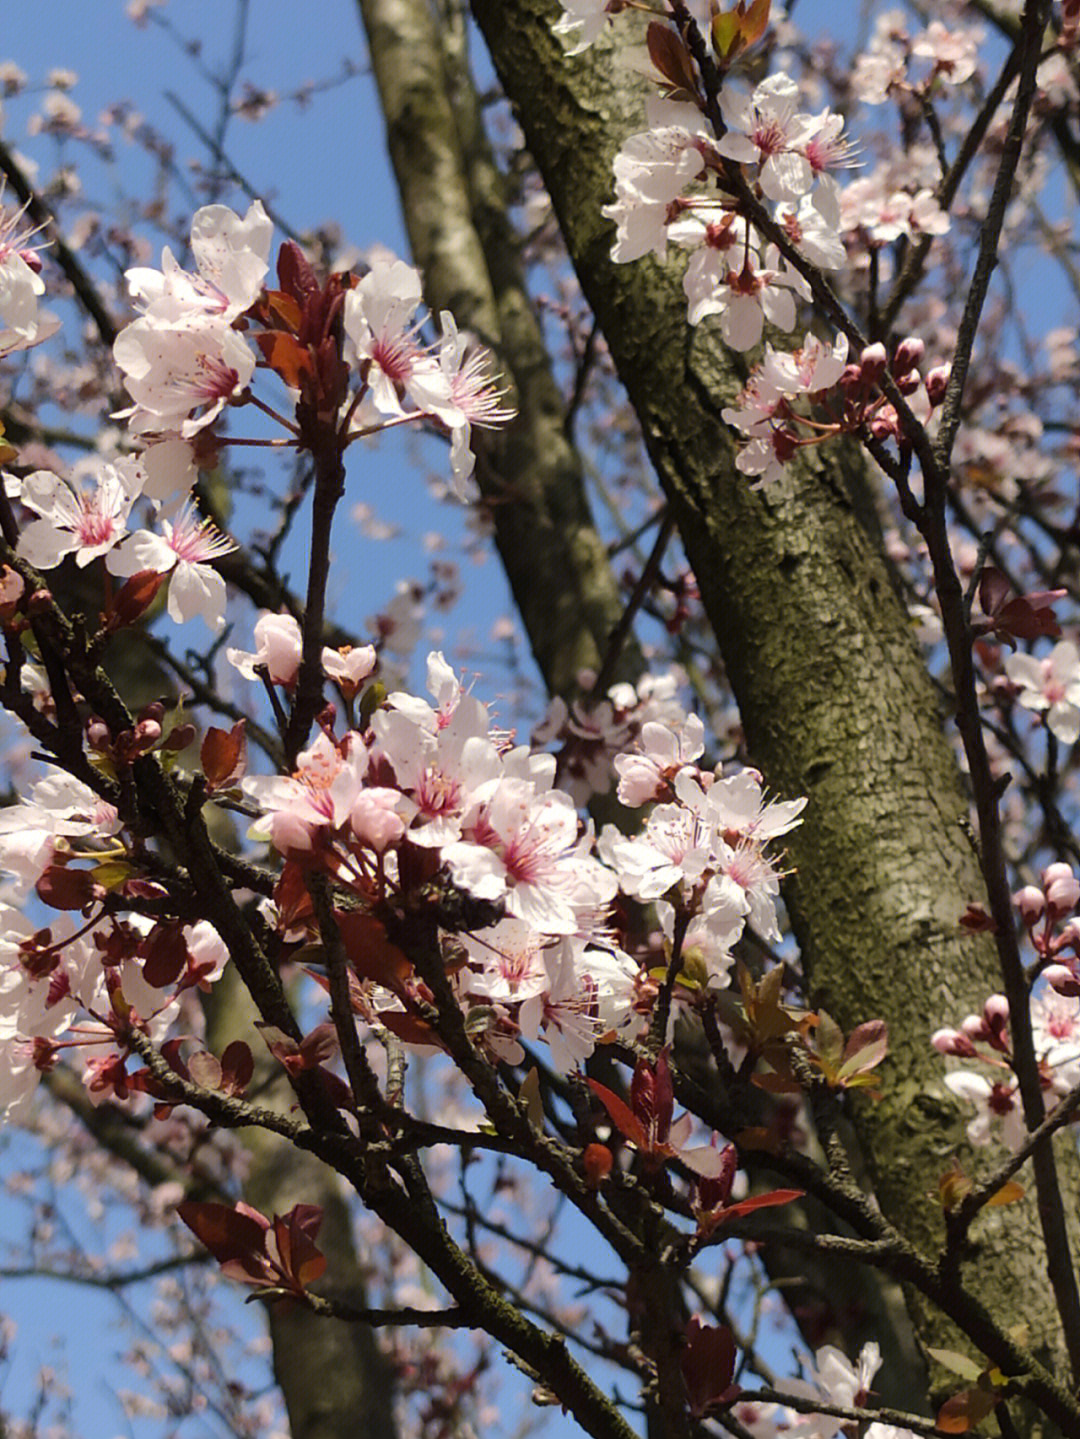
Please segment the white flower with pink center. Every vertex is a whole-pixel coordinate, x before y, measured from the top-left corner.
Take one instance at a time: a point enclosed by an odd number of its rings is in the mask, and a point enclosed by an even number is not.
[[[800,1398],[824,1401],[836,1407],[848,1408],[865,1406],[870,1400],[872,1382],[882,1363],[879,1345],[868,1341],[862,1349],[855,1365],[837,1347],[826,1345],[816,1351],[814,1365],[808,1366],[806,1379],[785,1379],[782,1386],[784,1392]],[[791,1416],[792,1423],[784,1432],[792,1439],[831,1439],[842,1431],[843,1421],[835,1417],[819,1414],[798,1414]]]
[[[719,315],[722,339],[732,349],[746,351],[759,343],[766,320],[780,329],[792,330],[796,319],[795,293],[808,299],[809,290],[801,276],[786,267],[775,250],[766,251],[765,265],[760,265],[751,247],[741,250],[734,265],[729,246],[717,250],[708,240],[692,255],[683,279],[683,287],[688,299],[688,321],[694,326],[710,315]]]
[[[375,414],[361,416],[366,421],[403,414],[401,396],[417,365],[432,366],[431,356],[416,338],[418,325],[414,317],[423,296],[419,272],[398,258],[380,256],[374,259],[369,271],[345,297],[343,310],[344,356],[347,362],[362,369],[369,391],[370,406]]]
[[[1045,1071],[1049,1075],[1054,1094],[1064,1095],[1080,1081],[1080,997],[1063,995],[1048,988],[1031,1001],[1031,1021],[1036,1052]]]
[[[298,756],[296,772],[290,776],[245,776],[241,786],[264,813],[251,830],[252,837],[269,840],[281,854],[307,853],[346,825],[361,793],[368,766],[368,752],[359,735],[350,732],[338,746],[325,734],[320,734],[312,746]]]
[[[616,201],[602,208],[602,214],[616,223],[617,233],[611,257],[618,262],[630,262],[652,252],[662,260],[666,252],[667,228],[679,199],[692,181],[700,175],[706,165],[701,150],[704,142],[690,130],[680,125],[667,125],[630,136],[624,143],[614,161]]]
[[[1065,744],[1074,744],[1080,734],[1080,651],[1074,641],[1064,640],[1056,644],[1048,657],[1040,660],[1031,655],[1019,653],[1011,655],[1005,660],[1005,670],[1009,679],[1019,690],[1018,700],[1021,705],[1044,716],[1047,726],[1057,739]]]
[[[721,110],[728,129],[718,143],[718,148],[725,157],[741,163],[760,164],[760,183],[765,195],[774,200],[796,200],[810,190],[813,183],[813,169],[801,149],[823,122],[798,111],[799,86],[786,75],[776,74],[766,79],[748,96],[729,83],[723,87],[720,97]]]
[[[591,912],[615,897],[615,879],[579,846],[579,820],[571,798],[558,790],[536,795],[536,784],[519,778],[505,778],[483,789],[462,823],[462,840],[444,847],[443,854],[457,884],[479,898],[505,901],[507,911],[546,935],[574,934],[582,925],[582,909]]]
[[[532,998],[548,989],[549,978],[544,938],[520,919],[507,918],[493,927],[462,936],[462,943],[469,960],[471,972],[463,983],[469,994],[504,1003],[512,1003]]]
[[[107,553],[127,535],[127,520],[136,495],[114,466],[102,464],[94,475],[77,488],[49,471],[36,471],[21,480],[5,474],[5,488],[9,497],[15,498],[42,517],[27,525],[19,535],[18,554],[38,568],[46,570],[56,567],[67,555],[73,554],[78,566],[83,567],[99,556]]]
[[[41,263],[29,242],[36,233],[34,229],[19,230],[25,210],[25,206],[14,212],[0,211],[0,356],[31,348],[47,339],[60,328],[59,318],[39,311],[38,301],[45,288],[39,273]]]
[[[114,345],[114,357],[135,405],[117,416],[127,418],[133,433],[177,431],[181,438],[190,438],[215,420],[229,400],[246,391],[255,369],[255,355],[241,335],[220,320],[162,322],[145,315],[122,329]]]
[[[431,726],[416,722],[415,713],[395,708],[377,711],[371,722],[379,753],[390,763],[399,786],[407,801],[407,811],[412,817],[409,840],[424,847],[439,847],[460,839],[462,819],[480,787],[497,781],[503,771],[497,750],[490,739],[487,709],[470,695],[460,695],[443,724],[437,723],[442,714],[424,706],[433,720]]]
[[[971,1143],[979,1147],[989,1145],[996,1135],[1006,1147],[1015,1152],[1023,1145],[1027,1136],[1021,1101],[1015,1080],[1010,1074],[995,1079],[974,1071],[958,1070],[944,1075],[944,1083],[951,1092],[975,1107],[975,1117],[968,1123],[966,1132]]]
[[[704,751],[704,725],[698,716],[689,714],[678,728],[651,721],[642,725],[639,742],[640,753],[629,752],[616,756],[613,763],[619,778],[617,797],[624,805],[636,807],[658,797],[666,783],[671,780],[679,769],[698,759]]]
[[[129,290],[148,317],[168,323],[211,316],[231,323],[256,301],[268,268],[273,226],[260,201],[254,200],[243,219],[225,205],[209,205],[197,211],[192,221],[191,248],[198,270],[190,274],[181,268],[168,248],[163,251],[161,271],[136,267],[126,272]]]
[[[703,876],[709,864],[709,835],[692,812],[681,805],[660,805],[648,816],[643,834],[627,838],[612,825],[605,826],[598,844],[601,857],[617,876],[619,887],[630,896],[646,902],[660,898],[679,885],[690,891]]]
[[[506,392],[499,388],[490,368],[491,357],[488,351],[469,344],[458,332],[452,315],[444,310],[440,316],[443,332],[436,366],[417,366],[405,385],[410,397],[420,410],[434,418],[449,431],[451,442],[451,468],[455,492],[461,500],[468,498],[466,483],[476,465],[471,448],[471,427],[496,428],[513,418],[514,409],[501,404]]]
[[[196,617],[202,618],[211,629],[220,629],[225,622],[226,583],[209,562],[237,549],[233,541],[220,533],[210,521],[199,516],[193,504],[187,503],[172,520],[164,518],[160,535],[144,530],[134,532],[122,548],[110,553],[106,564],[111,573],[124,577],[148,570],[170,575],[167,604],[168,614],[177,623],[184,623]]]

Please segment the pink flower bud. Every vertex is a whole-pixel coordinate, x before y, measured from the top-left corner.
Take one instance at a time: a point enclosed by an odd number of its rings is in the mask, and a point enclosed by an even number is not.
[[[1046,897],[1048,916],[1051,920],[1061,918],[1075,908],[1080,897],[1080,884],[1069,866],[1063,863],[1056,863],[1047,867],[1041,878],[1042,886]]]
[[[1007,1026],[1009,1021],[1009,1007],[1007,998],[1001,994],[994,994],[987,999],[984,1006],[984,1019],[989,1029],[994,1032],[999,1032]]]
[[[939,1053],[967,1058],[976,1057],[976,1049],[969,1039],[958,1030],[950,1028],[944,1028],[936,1031],[933,1035],[931,1041],[932,1045]]]
[[[1067,997],[1073,997],[1080,996],[1080,979],[1072,969],[1065,965],[1050,965],[1044,972],[1044,977],[1049,985],[1057,992]]]
[[[947,364],[932,368],[927,375],[925,381],[928,398],[931,406],[935,407],[941,404],[945,397],[951,371],[951,367]]]
[[[925,353],[925,344],[919,337],[907,337],[897,347],[894,353],[893,368],[894,375],[898,377],[906,375],[914,368],[921,363]]]
[[[863,380],[869,382],[876,382],[887,368],[888,358],[884,344],[878,342],[867,346],[863,350],[860,357],[860,369]]]
[[[1025,926],[1029,928],[1033,927],[1043,915],[1045,907],[1045,898],[1041,889],[1033,885],[1027,885],[1013,895],[1013,902],[1018,911]]]
[[[402,798],[401,793],[394,789],[374,787],[361,791],[350,813],[350,825],[358,841],[380,853],[397,843],[404,834],[405,824],[395,808]]]
[[[969,1040],[976,1041],[985,1040],[988,1036],[987,1027],[983,1016],[969,1015],[961,1022],[960,1030]]]
[[[912,370],[906,374],[896,377],[896,384],[901,394],[907,396],[915,393],[918,389],[921,381],[917,370]]]
[[[111,733],[105,721],[93,715],[86,721],[86,736],[87,742],[91,749],[98,752],[106,751],[109,747],[111,742]]]

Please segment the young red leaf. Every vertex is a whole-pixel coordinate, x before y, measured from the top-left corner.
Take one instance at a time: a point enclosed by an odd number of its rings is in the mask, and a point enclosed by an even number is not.
[[[223,1264],[262,1252],[270,1221],[246,1205],[229,1206],[212,1202],[185,1201],[176,1207],[178,1215],[219,1263]]]
[[[221,1088],[226,1093],[232,1095],[241,1095],[245,1092],[253,1077],[254,1061],[250,1047],[243,1040],[234,1040],[226,1048],[221,1058],[222,1078]]]
[[[598,1081],[590,1078],[587,1082],[590,1088],[604,1106],[612,1122],[624,1137],[641,1150],[648,1151],[649,1145],[645,1130],[633,1112],[620,1097]]]
[[[153,928],[142,947],[144,958],[143,974],[147,984],[154,988],[161,989],[169,987],[179,978],[187,963],[188,949],[180,921],[159,921]]]
[[[730,1389],[735,1369],[736,1354],[733,1333],[726,1327],[705,1324],[695,1315],[687,1325],[685,1346],[682,1352],[680,1363],[692,1414],[700,1419],[712,1405],[722,1400]]]
[[[59,865],[50,865],[37,882],[35,889],[37,896],[50,907],[62,911],[85,911],[96,901],[104,896],[105,890],[96,880],[91,871],[69,868]]]
[[[210,791],[235,784],[247,770],[247,748],[244,719],[240,719],[230,730],[212,727],[208,730],[201,746],[200,763]]]

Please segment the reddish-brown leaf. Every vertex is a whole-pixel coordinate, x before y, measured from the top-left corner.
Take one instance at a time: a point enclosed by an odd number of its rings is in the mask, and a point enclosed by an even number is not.
[[[261,331],[255,337],[268,365],[288,386],[298,389],[303,388],[305,380],[310,381],[314,376],[314,363],[309,350],[292,335],[283,331]]]
[[[687,1326],[680,1363],[692,1414],[700,1419],[711,1405],[722,1400],[730,1388],[734,1374],[736,1357],[735,1344],[732,1331],[725,1326],[706,1325],[695,1315]]]
[[[52,864],[42,875],[35,887],[38,897],[51,908],[63,911],[82,911],[88,908],[94,901],[103,897],[105,890],[96,880],[92,872]]]
[[[200,757],[201,766],[211,792],[222,787],[235,784],[246,772],[247,762],[247,746],[244,720],[240,718],[230,730],[212,727],[208,730],[201,746]]]
[[[129,577],[117,592],[108,608],[102,615],[103,626],[110,631],[131,625],[143,616],[153,603],[161,588],[169,579],[169,573],[150,569],[140,571]]]
[[[170,920],[156,923],[143,945],[144,961],[144,979],[153,988],[164,989],[176,982],[186,966],[189,950],[183,935],[183,927],[180,921]]]
[[[649,1147],[647,1134],[635,1114],[623,1100],[600,1082],[590,1078],[587,1082],[590,1088],[604,1106],[612,1122],[623,1136],[643,1151],[647,1151]]]
[[[413,967],[403,951],[390,941],[384,925],[372,915],[362,910],[335,910],[335,919],[351,968],[361,980],[371,980],[404,998],[404,984],[412,973]]]

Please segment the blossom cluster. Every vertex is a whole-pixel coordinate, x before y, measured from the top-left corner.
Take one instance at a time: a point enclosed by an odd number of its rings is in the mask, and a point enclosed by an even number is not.
[[[513,743],[437,652],[428,659],[429,701],[398,691],[374,708],[364,728],[335,733],[330,710],[317,737],[285,775],[250,774],[239,738],[203,747],[206,782],[216,791],[243,795],[254,814],[252,838],[272,844],[285,864],[267,915],[287,949],[322,941],[312,909],[298,900],[311,873],[324,873],[334,886],[334,919],[351,966],[355,1014],[366,1024],[423,1047],[441,1044],[425,1017],[431,991],[400,943],[394,924],[420,892],[444,894],[439,932],[444,964],[474,1040],[494,1059],[522,1062],[522,1041],[544,1041],[559,1069],[579,1067],[604,1037],[640,1034],[656,995],[611,923],[616,894],[657,907],[670,943],[681,943],[683,963],[712,985],[725,983],[733,945],[748,922],[775,938],[779,870],[768,846],[798,823],[803,801],[766,801],[753,770],[724,777],[698,767],[705,746],[702,722],[668,707],[669,723],[644,722],[636,743],[615,758],[620,799],[630,807],[652,806],[641,834],[630,839],[609,827],[597,847],[570,796],[556,786],[556,758]],[[186,989],[215,979],[224,957],[201,930],[139,913],[138,898],[162,898],[151,862],[139,859],[115,808],[82,782],[58,772],[1,816],[0,863],[16,898],[33,893],[63,914],[57,924],[40,932],[10,909],[0,968],[9,1088],[0,1099],[14,1108],[63,1046],[95,1048],[86,1082],[119,1097],[138,1087],[126,1073],[132,1026],[160,1041]],[[254,651],[228,650],[241,675],[287,692],[296,685],[302,650],[300,628],[291,616],[264,615],[257,624]],[[99,719],[87,724],[87,742],[104,772],[118,773],[139,754],[171,745],[158,714],[147,714],[130,736],[112,736]],[[373,679],[377,652],[365,646],[323,653],[324,668],[350,706]],[[68,913],[81,909],[87,921],[76,931]]]

